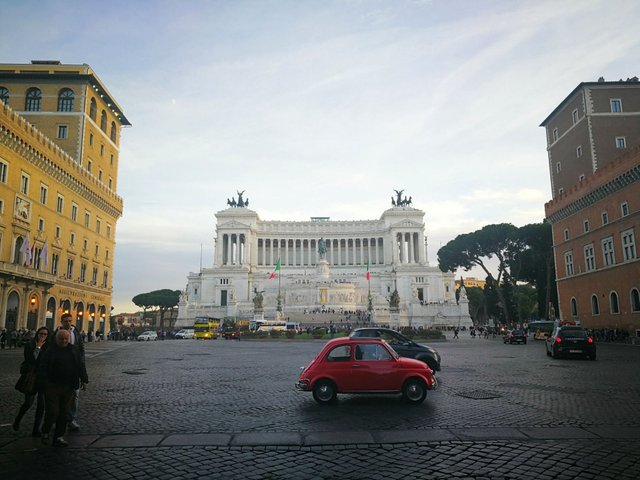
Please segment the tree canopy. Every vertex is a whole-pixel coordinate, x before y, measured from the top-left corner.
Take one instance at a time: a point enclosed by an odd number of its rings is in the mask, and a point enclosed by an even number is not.
[[[171,310],[177,306],[180,296],[180,290],[161,289],[146,293],[142,293],[137,295],[132,298],[132,302],[137,306],[144,309],[142,310],[146,313],[149,308],[153,311],[159,311],[160,315],[160,329],[164,331],[164,314],[169,310]]]

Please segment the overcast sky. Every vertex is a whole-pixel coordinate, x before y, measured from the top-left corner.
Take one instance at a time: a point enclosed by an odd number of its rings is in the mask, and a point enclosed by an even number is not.
[[[268,1],[2,0],[0,63],[27,63],[33,59],[53,59],[72,64],[89,63],[119,103],[133,126],[122,131],[118,193],[124,199],[125,211],[117,226],[113,302],[116,313],[137,310],[130,300],[136,294],[163,288],[184,289],[188,273],[212,266],[215,212],[226,208],[226,199],[243,190],[262,220],[307,220],[312,216],[328,216],[333,220],[378,219],[389,204],[395,189],[402,189],[425,214],[429,264],[437,265],[437,249],[455,237],[493,223],[510,222],[517,226],[543,221],[544,203],[551,198],[544,129],[538,125],[581,81],[616,80],[640,74],[640,3],[636,0],[492,1],[364,0]]]

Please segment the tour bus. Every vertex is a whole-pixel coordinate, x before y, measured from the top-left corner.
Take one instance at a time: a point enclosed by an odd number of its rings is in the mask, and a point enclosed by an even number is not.
[[[262,332],[269,332],[273,330],[285,331],[287,323],[285,321],[267,320],[255,320],[255,331]]]
[[[533,336],[534,340],[545,340],[550,336],[553,331],[556,322],[552,321],[541,320],[539,321],[533,321],[529,323],[529,331],[533,332]]]
[[[293,331],[297,333],[299,332],[300,328],[300,324],[296,322],[286,322],[285,329],[287,331]]]
[[[215,318],[211,317],[196,317],[194,323],[195,339],[218,339],[219,333],[220,319]]]

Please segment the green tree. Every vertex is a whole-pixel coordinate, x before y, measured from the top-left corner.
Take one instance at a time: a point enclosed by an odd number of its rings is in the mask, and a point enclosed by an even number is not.
[[[545,221],[540,223],[525,225],[518,230],[518,234],[526,247],[515,257],[514,263],[517,267],[517,280],[530,283],[536,287],[538,318],[549,318],[549,305],[553,304],[557,312],[558,307],[555,269],[553,251],[553,242],[551,225]]]
[[[167,311],[172,311],[178,304],[180,294],[179,290],[162,289],[146,293],[138,294],[132,298],[132,302],[143,310],[145,316],[148,309],[150,309],[155,313],[159,312],[160,316],[160,323],[159,327],[161,331],[164,330],[164,316]]]
[[[522,242],[517,233],[518,228],[508,223],[488,225],[475,232],[459,235],[453,240],[449,242],[438,251],[438,258],[439,266],[442,271],[454,271],[458,268],[462,268],[467,271],[474,267],[480,267],[485,273],[487,277],[487,283],[492,286],[496,285],[495,291],[498,297],[500,307],[506,323],[511,323],[510,307],[511,301],[504,297],[504,292],[499,287],[502,282],[515,282],[511,275],[509,268],[513,261],[515,256],[522,248]],[[494,275],[489,266],[489,260],[494,258],[498,261],[497,271]]]

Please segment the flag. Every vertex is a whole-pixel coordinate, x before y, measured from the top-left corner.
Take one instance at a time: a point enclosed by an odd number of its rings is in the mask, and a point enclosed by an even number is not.
[[[272,279],[276,277],[277,273],[279,273],[281,269],[281,267],[280,258],[278,258],[274,271],[270,274],[269,279]]]
[[[45,271],[48,267],[48,245],[46,239],[45,242],[39,256],[40,261],[44,264]]]
[[[29,234],[27,234],[23,243],[20,249],[20,253],[24,253],[25,257],[23,264],[24,265],[31,265],[32,253],[29,237]]]
[[[366,264],[367,268],[366,275],[366,280],[369,281],[370,281],[370,275],[369,266],[369,262],[368,260]]]

